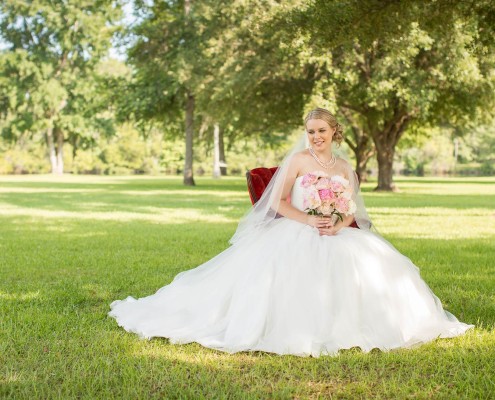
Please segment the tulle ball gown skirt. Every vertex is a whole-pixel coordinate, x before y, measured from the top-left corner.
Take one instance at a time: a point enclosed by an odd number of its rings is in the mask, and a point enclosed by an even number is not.
[[[199,267],[181,273],[169,284],[150,296],[138,299],[130,298],[112,303],[110,315],[126,330],[144,338],[161,337],[169,338],[172,343],[198,342],[206,347],[232,353],[242,351],[259,351],[306,356],[332,355],[343,349],[359,347],[365,352],[375,348],[386,350],[417,345],[440,337],[445,338],[460,335],[473,326],[458,321],[455,316],[444,310],[439,300],[421,278],[417,267],[383,238],[371,232],[352,228],[343,228],[336,236],[320,236],[316,230],[289,219],[281,218],[255,236],[245,238]]]

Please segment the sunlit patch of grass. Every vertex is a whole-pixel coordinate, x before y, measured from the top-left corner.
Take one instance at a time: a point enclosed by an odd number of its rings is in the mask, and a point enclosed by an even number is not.
[[[420,347],[387,352],[374,351],[365,354],[356,349],[343,351],[336,357],[304,358],[256,352],[232,355],[204,348],[198,344],[174,345],[163,339],[143,340],[122,330],[106,315],[111,301],[129,296],[143,297],[170,282],[177,273],[201,264],[226,248],[238,220],[250,207],[245,180],[240,178],[220,179],[198,178],[196,188],[184,188],[179,177],[20,176],[0,178],[0,371],[0,398],[32,399],[59,398],[302,398],[392,398],[490,398],[495,391],[495,239],[493,219],[495,211],[495,179],[397,179],[401,193],[374,193],[372,183],[363,184],[365,199],[378,230],[419,267],[423,277],[448,310],[465,322],[476,324],[476,328],[464,336],[446,340],[436,340]]]
[[[436,207],[412,208],[386,207],[370,207],[368,210],[372,218],[374,223],[378,228],[381,234],[397,237],[419,238],[446,239],[481,238],[489,236],[495,236],[495,214],[492,210],[479,208],[458,210],[450,208]]]
[[[84,189],[62,188],[44,188],[22,187],[0,187],[0,193],[24,193],[31,194],[35,193],[39,195],[39,194],[44,193],[81,193],[96,192],[100,192],[105,189]]]
[[[185,199],[192,196],[201,198],[203,196],[207,195],[210,197],[214,197],[223,198],[227,197],[232,199],[237,198],[245,199],[245,194],[243,193],[231,192],[219,190],[213,193],[209,190],[189,190],[185,189],[181,190],[141,190],[119,191],[117,192],[123,195],[138,196],[179,196]]]
[[[115,177],[88,175],[63,175],[41,174],[35,175],[2,175],[0,178],[0,182],[3,184],[8,183],[23,184],[25,183],[31,186],[36,184],[36,186],[40,183],[46,183],[51,185],[62,184],[76,184],[87,183],[94,185],[105,184],[103,185],[124,183],[128,179],[136,179],[136,176],[125,177],[121,176]],[[139,176],[140,179],[146,179],[146,177]]]
[[[190,222],[211,222],[224,223],[233,222],[234,220],[227,218],[220,214],[204,214],[199,210],[175,208],[153,208],[154,214],[114,211],[116,212],[85,212],[57,211],[29,208],[18,207],[6,204],[0,204],[0,216],[21,216],[34,217],[46,219],[65,219],[100,220],[120,221],[121,222],[138,220],[156,223],[174,224]]]
[[[39,297],[40,293],[40,291],[35,291],[37,292],[17,293],[12,293],[0,292],[0,300],[9,300],[20,301],[31,300]]]
[[[402,177],[395,180],[399,191],[395,194],[408,193],[431,195],[445,195],[447,192],[451,195],[461,194],[463,195],[472,193],[475,197],[484,194],[495,195],[495,179],[492,177],[445,178],[406,178]],[[369,188],[372,188],[377,185],[370,183],[364,185]],[[379,192],[375,194],[385,196],[389,193],[383,192]],[[428,201],[427,197],[424,201]]]
[[[14,371],[9,371],[3,375],[4,376],[0,375],[0,384],[10,384],[17,383],[21,381],[21,374],[18,373]]]

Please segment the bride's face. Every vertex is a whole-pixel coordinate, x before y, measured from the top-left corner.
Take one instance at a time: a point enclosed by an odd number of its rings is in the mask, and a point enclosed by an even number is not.
[[[323,152],[331,147],[333,135],[335,131],[335,128],[331,128],[327,122],[323,120],[319,119],[309,119],[306,124],[306,130],[309,142],[311,146],[315,150]]]

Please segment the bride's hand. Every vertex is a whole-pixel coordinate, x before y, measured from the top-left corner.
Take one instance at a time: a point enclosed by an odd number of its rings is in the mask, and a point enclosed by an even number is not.
[[[329,227],[318,228],[319,232],[320,236],[324,236],[324,235],[328,236],[332,236],[336,234],[339,230],[339,228],[338,227],[329,225]]]
[[[336,234],[339,230],[340,228],[336,226],[336,224],[329,218],[326,219],[326,224],[323,226],[318,228],[320,236],[324,236],[324,235],[328,236],[332,236]]]
[[[329,217],[311,215],[307,215],[307,224],[312,227],[319,229],[325,228],[330,226],[333,224],[332,223]]]

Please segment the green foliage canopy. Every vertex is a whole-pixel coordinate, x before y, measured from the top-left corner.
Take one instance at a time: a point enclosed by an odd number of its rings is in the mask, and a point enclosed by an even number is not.
[[[121,17],[120,4],[110,0],[88,1],[57,1],[37,0],[26,2],[7,0],[0,5],[0,12],[3,17],[0,24],[1,39],[8,44],[8,49],[0,53],[0,86],[2,94],[0,102],[4,107],[2,130],[3,137],[15,139],[23,135],[35,135],[46,139],[53,172],[63,173],[63,144],[67,139],[75,143],[81,139],[88,139],[96,129],[102,130],[110,128],[106,116],[98,112],[106,106],[98,101],[99,80],[95,72],[96,65],[107,54],[110,44],[110,39],[116,28],[111,24]]]
[[[463,21],[461,11],[454,8],[447,13],[439,13],[444,5],[426,2],[419,3],[362,1],[325,2],[316,0],[303,9],[291,12],[288,17],[297,28],[286,32],[292,40],[305,40],[308,55],[313,58],[320,77],[314,95],[334,104],[335,110],[347,120],[353,140],[350,144],[356,155],[358,172],[363,172],[367,160],[373,153],[371,139],[376,150],[379,167],[378,189],[390,190],[394,187],[392,178],[395,147],[411,124],[423,125],[450,124],[459,126],[483,121],[483,117],[489,115],[494,106],[494,58],[479,50],[480,24],[476,14]],[[436,25],[440,19],[439,14],[448,22],[446,27]]]

